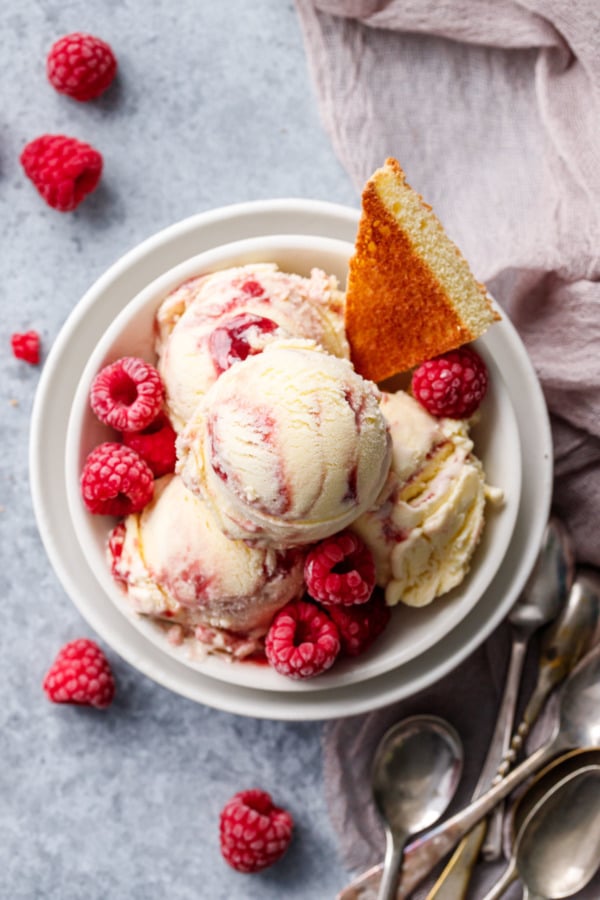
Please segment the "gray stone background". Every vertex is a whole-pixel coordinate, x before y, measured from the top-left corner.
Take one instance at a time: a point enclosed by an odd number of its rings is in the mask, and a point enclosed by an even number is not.
[[[196,2],[125,0],[4,0],[0,7],[0,156],[1,374],[0,529],[2,604],[0,677],[0,898],[171,900],[333,897],[346,880],[323,801],[319,723],[288,724],[235,717],[173,695],[136,671],[105,647],[118,681],[117,699],[108,712],[49,704],[41,690],[42,677],[62,643],[81,635],[95,636],[65,594],[51,568],[37,532],[29,492],[27,464],[29,417],[40,370],[13,359],[9,344],[12,331],[39,330],[46,355],[68,315],[85,291],[118,257],[154,232],[193,213],[240,201],[285,196],[308,197],[355,205],[360,202],[321,129],[293,3],[280,0],[200,0]],[[229,869],[219,856],[217,823],[220,808],[233,792],[255,784],[268,790],[295,815],[296,837],[285,861],[261,875],[242,876]],[[22,173],[18,158],[24,143],[45,132],[70,134],[95,145],[105,157],[102,185],[75,213],[61,214],[47,207]],[[96,34],[111,43],[120,63],[118,80],[103,98],[82,105],[56,93],[45,80],[45,57],[57,37],[78,29]]]

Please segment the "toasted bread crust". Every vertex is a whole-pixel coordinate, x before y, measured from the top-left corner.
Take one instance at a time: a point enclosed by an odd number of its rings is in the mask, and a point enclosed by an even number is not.
[[[362,213],[353,256],[350,261],[346,301],[346,328],[354,365],[363,376],[375,381],[380,381],[478,337],[496,317],[484,287],[475,281],[458,249],[447,237],[430,207],[406,182],[404,173],[395,159],[388,159],[384,168],[377,170],[365,186],[362,198]],[[411,202],[418,198],[419,214],[428,220],[430,227],[437,229],[442,262],[446,268],[460,268],[462,278],[468,280],[472,305],[474,296],[483,325],[477,330],[469,325],[462,314],[460,298],[450,296],[437,272],[418,250],[418,221],[414,223],[415,233],[402,225],[381,196],[385,191],[384,180],[390,182],[390,172],[401,192],[409,191]]]

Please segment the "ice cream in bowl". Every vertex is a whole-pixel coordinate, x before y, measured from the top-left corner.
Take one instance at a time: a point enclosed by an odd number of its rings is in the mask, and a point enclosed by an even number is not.
[[[510,543],[519,504],[521,476],[519,435],[512,402],[495,357],[493,333],[504,328],[490,299],[471,301],[472,309],[440,311],[446,294],[473,290],[462,259],[437,292],[430,288],[419,314],[423,335],[415,337],[414,288],[404,268],[392,285],[410,299],[410,313],[395,323],[396,300],[372,299],[366,325],[359,298],[364,285],[381,293],[382,260],[372,257],[382,238],[371,233],[363,251],[360,238],[374,225],[366,204],[356,244],[312,235],[268,235],[225,244],[194,256],[153,280],[130,301],[100,337],[79,381],[68,422],[66,465],[67,502],[79,544],[104,594],[153,644],[191,668],[224,682],[272,691],[313,691],[360,682],[396,668],[428,650],[465,619],[493,580]],[[441,239],[424,205],[420,264],[435,267],[429,255]],[[445,314],[451,345],[433,355],[429,337],[434,315]],[[450,400],[441,390],[448,368],[457,386]],[[373,350],[359,337],[374,332]],[[385,235],[385,249],[391,251],[394,236]]]

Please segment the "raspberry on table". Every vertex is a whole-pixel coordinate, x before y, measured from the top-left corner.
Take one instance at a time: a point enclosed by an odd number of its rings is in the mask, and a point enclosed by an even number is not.
[[[44,134],[28,143],[21,153],[20,160],[25,172],[45,201],[53,208],[61,212],[73,211],[97,186],[102,173],[103,159],[100,153],[90,145],[74,138],[63,135]]]
[[[469,418],[478,408],[486,393],[488,385],[488,370],[483,360],[475,350],[466,346],[449,352],[421,364],[414,372],[412,378],[412,393],[417,400],[431,415],[458,419]]]
[[[257,789],[251,789],[234,794],[220,813],[220,845],[222,854],[227,863],[238,871],[245,873],[254,873],[266,868],[276,862],[287,850],[292,838],[293,822],[291,815],[285,810],[274,805],[271,797],[267,792]]]
[[[375,568],[372,554],[358,535],[348,531],[344,531],[323,540],[310,551],[306,559],[304,574],[308,592],[314,599],[329,606],[334,604],[349,605],[366,603],[371,595],[375,584]]]
[[[110,86],[116,74],[117,62],[111,47],[105,42],[90,34],[75,32],[61,37],[52,46],[47,57],[47,77],[56,90],[79,101],[87,101],[98,97]]]
[[[13,354],[17,359],[23,360],[32,365],[39,365],[40,357],[40,335],[34,330],[30,330],[24,333],[13,333],[11,337],[11,343]]]
[[[110,666],[101,648],[92,640],[81,638],[68,643],[61,649],[43,681],[43,688],[48,698],[53,702],[92,706],[101,709],[107,708],[113,700],[115,692],[115,682]]]
[[[126,431],[122,433],[123,444],[137,451],[150,467],[155,477],[158,478],[175,470],[176,456],[176,450],[175,446],[176,434],[165,412],[159,412],[158,416],[142,431]]]
[[[369,601],[363,604],[349,607],[339,605],[328,607],[328,612],[337,626],[341,644],[341,655],[353,657],[366,651],[387,626],[391,617],[391,612],[385,601],[383,592],[376,589]]]
[[[153,498],[154,480],[152,471],[148,465],[136,451],[117,442],[105,442],[96,447],[88,456],[85,462],[81,478],[81,488],[83,500],[87,509],[93,514],[110,515],[121,517],[142,510]]]
[[[164,398],[164,387],[160,376],[155,367],[137,357],[123,357],[102,369],[93,380],[90,391],[90,405],[99,420],[119,431],[136,432],[142,431],[150,425],[160,412]]]
[[[273,619],[265,640],[265,651],[268,662],[281,674],[296,680],[313,677],[322,673],[332,666],[340,650],[340,642],[337,627],[329,616],[312,603],[300,599],[289,603],[280,610]]]

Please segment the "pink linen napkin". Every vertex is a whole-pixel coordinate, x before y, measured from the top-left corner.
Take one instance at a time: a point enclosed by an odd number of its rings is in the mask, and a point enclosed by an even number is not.
[[[319,0],[295,0],[323,121],[335,150],[359,192],[370,174],[391,154],[399,160],[412,186],[430,202],[448,231],[520,332],[541,382],[551,414],[555,455],[554,511],[567,523],[575,541],[578,561],[600,566],[600,545],[596,527],[600,520],[600,65],[600,7],[595,0]],[[386,726],[415,711],[443,714],[457,727],[465,743],[469,768],[464,778],[463,801],[475,783],[491,732],[507,659],[508,633],[503,626],[445,681],[400,704],[370,716],[329,723],[324,732],[325,773],[332,820],[339,833],[342,854],[349,867],[358,869],[381,858],[382,834],[369,798],[366,776],[375,744]],[[495,866],[477,875],[482,885],[498,874]],[[535,663],[530,659],[523,694],[527,696]],[[600,897],[599,879],[581,897]]]

